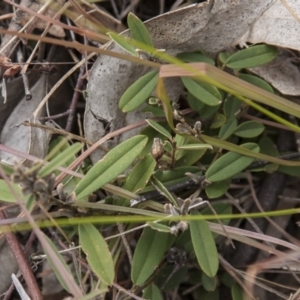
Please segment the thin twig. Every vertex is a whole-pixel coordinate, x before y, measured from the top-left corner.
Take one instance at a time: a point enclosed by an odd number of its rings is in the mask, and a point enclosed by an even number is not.
[[[41,292],[33,274],[29,264],[21,247],[14,233],[10,232],[12,231],[8,225],[6,225],[6,229],[4,233],[5,238],[18,264],[24,279],[26,283],[31,296],[32,300],[42,300],[43,298]],[[5,214],[1,211],[0,212],[0,219],[2,220],[6,219],[6,218]]]
[[[83,86],[84,82],[83,76],[85,71],[84,65],[82,65],[79,73],[78,78],[71,103],[69,110],[68,109],[69,113],[66,126],[65,129],[68,132],[70,132],[72,126],[76,108],[79,98],[81,93],[80,92]]]

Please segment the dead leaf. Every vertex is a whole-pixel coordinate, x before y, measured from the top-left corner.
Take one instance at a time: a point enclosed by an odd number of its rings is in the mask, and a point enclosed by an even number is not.
[[[40,124],[39,118],[45,116],[45,107],[36,112],[38,106],[48,91],[65,73],[70,66],[56,65],[58,71],[49,74],[30,71],[34,74],[29,75],[29,79],[35,79],[30,81],[30,90],[33,98],[28,102],[24,96],[24,87],[22,84],[22,79],[18,77],[19,89],[16,84],[7,83],[7,110],[11,112],[5,123],[0,121],[0,125],[1,134],[0,139],[2,144],[25,153],[33,155],[39,158],[43,158],[47,154],[49,139],[51,135],[49,132],[38,128],[21,125],[24,121],[29,119],[30,122]],[[68,108],[68,100],[72,98],[73,90],[70,86],[68,81],[65,81],[48,100],[50,114],[55,114],[65,112]],[[57,48],[54,61],[69,61],[68,51],[63,48]],[[16,157],[2,151],[0,154],[1,159],[11,164],[15,163]],[[34,120],[32,116],[34,112],[36,113]],[[9,105],[11,102],[15,104],[14,106]],[[23,163],[30,164],[29,160]],[[64,101],[62,101],[62,94],[64,97]]]
[[[272,3],[272,0],[261,1],[257,0],[252,1],[242,0],[228,0],[226,1],[211,1],[204,3],[192,5],[160,16],[145,22],[153,41],[155,47],[159,49],[165,49],[168,53],[173,54],[188,51],[202,50],[213,55],[232,45],[242,37],[252,23],[264,13]],[[144,66],[106,56],[99,56],[91,71],[88,86],[88,95],[84,123],[86,137],[94,142],[107,133],[123,127],[132,122],[145,118],[145,115],[138,111],[124,114],[118,109],[118,103],[121,96],[132,83],[148,70]],[[176,81],[169,79],[169,88],[174,94],[171,98],[174,102],[183,90],[182,85]],[[102,47],[117,52],[123,52],[115,43],[108,43]],[[102,158],[103,154],[100,149],[92,154],[91,159],[95,162]],[[108,147],[115,145],[125,137],[124,135],[109,142]],[[126,135],[127,139],[134,132],[130,132]],[[123,36],[128,36],[128,32],[124,32]]]

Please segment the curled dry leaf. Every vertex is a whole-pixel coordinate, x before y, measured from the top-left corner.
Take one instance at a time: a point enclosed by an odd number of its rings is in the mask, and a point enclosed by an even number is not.
[[[264,79],[270,83],[278,90],[284,95],[299,96],[300,94],[300,84],[299,86],[300,79],[300,75],[299,68],[293,61],[295,58],[293,54],[289,51],[281,48],[279,55],[270,63],[259,67],[253,68],[250,71]],[[300,29],[300,23],[299,26]]]
[[[254,43],[265,43],[295,50],[300,51],[299,29],[300,27],[300,2],[297,0],[276,0],[274,4],[253,24],[249,28],[249,29],[241,39],[240,42],[243,43],[247,42]],[[279,56],[269,64],[259,67],[250,70],[270,83],[283,94],[288,95],[296,96],[300,95],[300,88],[299,84],[300,80],[300,74],[299,69],[293,62],[293,55],[290,51],[286,51],[282,49]]]
[[[202,50],[213,55],[235,43],[248,29],[250,24],[260,17],[268,7],[272,4],[272,0],[263,1],[230,0],[232,1],[209,1],[204,3],[192,5],[152,19],[145,23],[155,47],[159,49],[164,49],[171,54],[189,51]],[[118,107],[119,99],[128,87],[148,70],[144,67],[133,63],[106,56],[99,56],[91,71],[88,87],[88,94],[84,124],[87,138],[93,141],[97,140],[107,133],[137,121],[145,118],[145,114],[138,111],[127,114],[123,114]],[[168,96],[175,102],[183,89],[179,79],[168,79],[169,90],[173,93]],[[107,43],[103,48],[123,53],[122,49],[114,43]],[[95,162],[102,158],[103,154],[100,149],[92,154],[91,158]],[[132,131],[121,136],[121,141],[134,134]],[[119,141],[116,137],[114,141],[110,141],[108,146],[116,145]],[[128,30],[122,34],[128,37]]]
[[[44,97],[45,93],[46,76],[42,75],[35,83],[31,89],[32,97],[31,101],[26,101],[26,97],[23,97],[19,104],[15,108],[7,120],[1,134],[1,142],[7,146],[25,153],[29,153],[37,156],[38,157],[43,157],[47,154],[48,134],[37,128],[28,127],[21,125],[22,122],[31,117],[32,113],[34,112],[40,101]],[[8,153],[2,152],[0,154],[1,159],[10,164],[14,164],[16,158]],[[40,112],[39,117],[44,115],[44,110]],[[36,123],[37,121],[32,120]]]

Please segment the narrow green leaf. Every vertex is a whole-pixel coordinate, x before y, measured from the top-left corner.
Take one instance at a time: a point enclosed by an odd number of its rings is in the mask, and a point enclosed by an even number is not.
[[[177,149],[186,150],[196,150],[211,149],[212,151],[213,147],[211,145],[207,144],[202,144],[198,143],[200,144],[188,144],[178,147],[177,148]]]
[[[280,155],[280,154],[275,143],[274,142],[270,137],[266,136],[262,136],[262,137],[259,141],[260,153],[276,157]],[[261,166],[251,170],[254,171],[264,171],[268,173],[273,173],[278,170],[279,165],[277,164],[266,164],[268,165]]]
[[[143,297],[144,299],[155,300],[162,300],[164,299],[159,288],[155,285],[152,283],[144,290]]]
[[[112,40],[119,46],[124,50],[128,52],[130,54],[135,55],[133,56],[138,56],[138,54],[135,48],[131,44],[126,42],[127,39],[115,33],[111,32],[109,33],[107,33]]]
[[[242,289],[238,283],[234,283],[231,288],[231,295],[233,300],[241,300],[245,299],[243,294],[244,294]]]
[[[6,175],[10,176],[14,171],[11,165],[8,164],[3,161],[0,161],[0,165],[3,170],[4,171]]]
[[[235,131],[234,134],[240,137],[247,138],[252,138],[258,136],[263,132],[265,128],[263,124],[256,121],[246,121],[238,126]]]
[[[212,122],[210,126],[210,128],[215,129],[222,127],[225,123],[226,122],[226,118],[225,115],[218,113],[216,113],[213,118]]]
[[[230,53],[226,52],[220,52],[218,56],[218,62],[222,65],[226,64],[227,59],[230,57]]]
[[[204,300],[219,300],[220,298],[219,294],[219,290],[218,288],[213,291],[211,292],[204,291],[206,292],[202,293],[201,294],[201,299]]]
[[[177,58],[185,62],[191,63],[194,62],[202,62],[207,63],[211,65],[215,65],[215,64],[214,60],[198,51],[194,52],[189,52],[181,53],[177,55]]]
[[[235,53],[228,58],[226,62],[227,67],[231,68],[232,69],[237,69],[250,68],[262,65],[272,61],[277,55],[278,51],[277,47],[272,46],[268,45],[256,45],[239,51]]]
[[[189,91],[187,97],[187,98],[190,108],[191,108],[195,111],[200,112],[200,111],[205,105],[204,103],[200,101],[194,96]],[[212,107],[212,108],[216,108],[214,107],[216,106]]]
[[[185,77],[181,77],[181,79],[184,85],[189,92],[200,101],[210,106],[215,106],[221,103],[221,95],[217,88],[209,84],[205,83],[201,83],[189,78]]]
[[[4,180],[0,179],[0,202],[8,202],[15,203],[16,201],[16,200],[10,189],[7,184]],[[17,184],[11,183],[12,186],[14,190],[21,199],[23,196],[20,186]]]
[[[182,167],[178,167],[170,170],[162,171],[160,170],[156,172],[154,176],[160,181],[167,187],[171,185],[172,185],[184,182],[190,179],[191,178],[184,174],[188,172],[192,173],[201,177],[202,173],[198,167],[192,166],[184,166]]]
[[[40,171],[38,173],[39,176],[44,177],[50,174],[56,169],[59,167],[65,165],[63,164],[71,158],[69,157],[73,157],[83,146],[83,144],[78,143],[74,143],[74,144],[70,146],[60,153],[53,158],[47,165],[40,169]]]
[[[147,137],[140,135],[131,138],[125,141],[114,148],[105,155],[103,159],[96,163],[88,172],[75,188],[74,192],[76,193],[77,199],[81,199],[100,188],[105,184],[111,181],[123,172],[131,165],[134,160],[141,152],[145,146],[147,142]]]
[[[193,164],[201,158],[205,153],[207,149],[207,147],[205,147],[201,149],[179,149],[182,147],[188,146],[191,144],[198,144],[199,140],[196,138],[191,136],[187,137],[182,136],[177,134],[175,137],[175,140],[177,148],[175,156],[175,161],[176,159],[175,165],[176,167],[185,166],[189,166]],[[205,145],[209,145],[207,144],[202,144]]]
[[[140,105],[144,103],[154,90],[158,80],[158,71],[152,71],[148,73],[141,77],[128,88],[122,96],[119,103],[119,108],[124,112],[128,112],[133,110],[140,106]]]
[[[162,126],[156,122],[152,120],[148,119],[146,119],[146,122],[152,127],[160,133],[166,137],[170,140],[172,139],[172,137],[169,131],[168,131]]]
[[[128,15],[127,19],[127,23],[130,31],[131,36],[137,41],[141,42],[149,46],[153,47],[153,44],[151,38],[147,29],[143,22],[136,16],[132,13],[130,12]]]
[[[225,179],[229,178],[242,171],[254,161],[254,158],[246,156],[236,153],[232,152],[228,152],[218,159],[212,164],[211,164],[206,173],[206,176],[209,181],[214,182],[221,181]],[[254,143],[247,143],[240,146],[242,147],[255,152],[259,152],[259,146]]]
[[[233,134],[237,127],[237,122],[236,118],[231,118],[227,120],[221,128],[219,132],[219,138],[224,140],[231,136]]]
[[[166,225],[160,223],[154,222],[147,222],[148,226],[154,230],[156,230],[160,232],[163,232],[170,233],[170,227]]]
[[[278,171],[284,174],[285,174],[295,177],[300,177],[300,167],[283,166],[279,166],[278,169]]]
[[[212,184],[208,185],[205,189],[205,191],[209,199],[212,199],[220,197],[225,194],[229,187],[231,182],[231,178],[227,178],[227,179],[220,181],[216,182],[212,182]]]
[[[229,118],[233,117],[237,117],[237,115],[240,111],[241,110],[242,102],[237,98],[231,95],[230,95],[225,99],[223,108],[225,116],[229,119]]]
[[[81,224],[78,228],[80,244],[87,257],[88,264],[92,269],[103,282],[108,285],[112,285],[114,278],[114,265],[112,257],[106,242],[94,225],[90,224]]]
[[[157,163],[156,162],[152,155],[149,152],[143,159],[138,162],[129,174],[123,186],[123,188],[130,191],[135,193],[141,190],[145,187],[149,180],[152,175]]]
[[[274,163],[286,166],[294,166],[292,167],[300,166],[300,161],[294,161],[286,160],[256,152],[250,150],[242,147],[238,145],[222,140],[209,136],[202,134],[201,137],[206,143],[210,144],[214,147],[215,147],[242,154],[242,155],[252,157],[256,159],[263,160]]]
[[[154,176],[152,176],[151,183],[159,192],[163,195],[176,207],[178,207],[178,205],[176,201],[173,196],[163,184]]]
[[[218,254],[214,239],[212,234],[206,221],[204,220],[199,220],[195,221],[190,221],[190,232],[193,245],[196,257],[201,268],[204,273],[209,277],[214,277],[218,271],[219,263]],[[192,212],[192,215],[197,215],[197,212]]]
[[[151,276],[155,269],[159,264],[162,260],[166,252],[174,242],[175,236],[165,233],[159,232],[148,227],[144,229],[144,230],[136,246],[133,258],[132,265],[131,274],[131,278],[134,284],[139,285],[143,283]]]
[[[156,92],[157,96],[161,101],[165,115],[165,116],[170,127],[174,132],[175,130],[175,129],[173,121],[173,111],[170,103],[170,99],[168,97],[164,84],[163,78],[158,78],[158,84],[157,82]]]
[[[238,77],[243,80],[248,82],[265,90],[271,93],[273,93],[274,92],[272,86],[267,82],[261,78],[260,77],[249,74],[239,74]]]
[[[201,282],[202,280],[203,288],[207,291],[214,291],[216,289],[217,285],[217,278],[215,277],[209,277],[204,273],[202,273],[201,280],[202,278]]]

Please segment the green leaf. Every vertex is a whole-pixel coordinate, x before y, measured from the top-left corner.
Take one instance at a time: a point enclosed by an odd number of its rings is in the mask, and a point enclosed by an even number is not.
[[[203,287],[206,291],[214,291],[216,289],[217,285],[217,278],[215,277],[209,277],[204,273],[203,272],[201,277],[202,281]]]
[[[190,108],[191,108],[195,111],[200,112],[200,111],[205,105],[204,103],[200,101],[194,96],[189,91],[187,97],[187,98]],[[210,108],[214,108],[216,107],[212,107]]]
[[[188,166],[193,164],[197,161],[203,156],[207,149],[207,147],[206,146],[200,150],[196,149],[194,150],[190,149],[188,150],[184,149],[180,149],[180,147],[184,147],[189,145],[199,143],[199,140],[196,138],[191,136],[187,137],[182,136],[177,134],[175,137],[175,141],[177,146],[177,148],[175,156],[175,161],[176,159],[175,166],[177,167],[184,166]],[[202,144],[205,145],[209,145],[207,144]]]
[[[300,167],[284,166],[279,166],[278,169],[278,171],[284,174],[285,174],[295,177],[300,177]]]
[[[178,288],[186,279],[188,275],[190,279],[190,271],[188,267],[186,266],[180,268],[179,267],[177,271],[173,269],[175,268],[173,264],[171,266],[170,264],[164,268],[158,275],[156,281],[155,281],[162,292],[174,291],[177,287]]]
[[[246,156],[233,152],[228,152],[218,159],[212,164],[211,164],[206,173],[206,176],[209,181],[214,182],[221,181],[225,179],[229,178],[237,174],[243,170],[251,164],[254,160],[254,158]],[[259,146],[254,143],[247,143],[240,146],[242,147],[255,152],[259,152]]]
[[[156,230],[160,232],[163,232],[170,233],[170,227],[166,225],[160,223],[154,222],[147,222],[148,226],[154,230]]]
[[[111,181],[127,169],[141,152],[145,146],[147,142],[147,137],[140,135],[131,138],[125,141],[117,146],[111,150],[105,155],[103,159],[96,163],[88,172],[75,188],[74,192],[76,193],[78,199],[84,198],[101,187],[105,184]]]
[[[133,56],[138,56],[138,54],[135,48],[128,42],[127,41],[128,39],[115,33],[111,32],[106,34],[119,46],[124,50],[128,52],[130,54],[135,55]]]
[[[127,190],[135,193],[141,190],[145,187],[149,180],[156,166],[156,162],[152,155],[151,154],[147,154],[143,159],[138,162],[129,174],[123,186],[123,188]]]
[[[234,283],[231,288],[231,292],[232,298],[234,300],[241,300],[245,299],[243,294],[244,294],[242,289],[238,283]]]
[[[226,120],[226,119],[225,115],[217,113],[217,114],[214,115],[212,122],[210,126],[211,129],[216,129],[221,127],[225,124]]]
[[[210,106],[216,106],[221,103],[221,95],[217,88],[209,84],[195,81],[195,80],[185,77],[181,77],[181,79],[184,85],[189,92],[200,101]]]
[[[131,36],[137,41],[141,42],[149,46],[153,47],[153,44],[151,38],[147,29],[143,22],[136,16],[132,13],[130,12],[128,15],[127,19],[127,23],[130,31]]]
[[[278,51],[277,47],[272,46],[268,45],[256,45],[245,49],[241,50],[235,53],[228,58],[226,62],[227,67],[231,68],[232,69],[236,69],[251,68],[262,65],[272,61],[277,55]]]
[[[186,150],[196,150],[211,149],[212,151],[213,147],[211,145],[207,144],[200,143],[198,144],[189,144],[183,145],[179,147],[177,147],[177,149]]]
[[[272,86],[267,82],[259,77],[253,75],[247,74],[239,74],[238,77],[244,80],[267,91],[271,93],[274,93]]]
[[[223,108],[225,115],[228,119],[232,117],[237,117],[237,114],[241,111],[242,103],[239,99],[231,95],[230,95],[225,99]]]
[[[208,185],[205,189],[205,191],[209,199],[212,199],[220,197],[225,194],[229,187],[231,183],[231,178],[227,178],[227,179],[220,181],[216,182],[212,182],[212,184]]]
[[[276,157],[280,155],[280,154],[275,143],[274,142],[271,138],[267,136],[263,136],[259,141],[260,153]],[[273,173],[278,170],[279,165],[277,164],[266,164],[268,165],[261,166],[251,170],[254,171],[264,171],[268,173]]]
[[[106,242],[94,225],[90,224],[81,224],[78,228],[80,244],[87,257],[87,260],[91,268],[104,283],[108,285],[112,285],[115,276],[114,271],[114,265],[113,261],[112,256],[109,250]]]
[[[3,170],[7,176],[8,176],[12,175],[14,171],[11,165],[8,164],[3,161],[0,161],[0,165]]]
[[[222,65],[226,64],[227,59],[230,57],[230,53],[226,52],[220,52],[218,56],[218,62]]]
[[[185,62],[189,63],[198,62],[202,62],[207,63],[211,65],[215,65],[215,64],[214,60],[198,51],[194,52],[189,52],[181,53],[177,55],[177,58]]]
[[[178,207],[177,203],[173,196],[163,184],[154,176],[153,176],[151,180],[151,184],[160,192],[160,194],[164,195],[175,207]]]
[[[4,180],[0,179],[0,202],[7,202],[16,203],[16,200],[14,195],[11,191],[7,184]],[[23,195],[21,189],[19,185],[14,183],[11,183],[12,187],[17,195],[20,197],[18,198],[23,198]]]
[[[196,221],[190,221],[190,232],[193,245],[196,257],[199,264],[203,272],[209,277],[214,277],[218,271],[219,265],[218,253],[213,236],[206,221],[204,220],[198,220]],[[201,214],[192,211],[192,215],[199,215]]]
[[[235,131],[234,134],[240,137],[247,138],[251,138],[255,137],[259,135],[263,132],[265,128],[264,125],[256,121],[246,121],[238,126]]]
[[[136,246],[133,258],[132,265],[131,274],[131,278],[134,284],[139,285],[143,283],[151,276],[155,269],[159,264],[162,260],[166,252],[174,242],[175,236],[165,233],[159,232],[148,227],[144,229],[144,230]]]
[[[152,71],[148,73],[141,77],[130,86],[125,92],[122,96],[119,103],[119,108],[124,112],[128,112],[133,110],[140,106],[140,105],[144,103],[154,90],[158,80],[158,71]]]
[[[172,139],[172,137],[169,131],[168,131],[162,126],[156,122],[152,120],[148,119],[146,119],[146,122],[153,128],[166,137],[170,140]]]
[[[161,293],[159,288],[155,285],[152,283],[144,290],[143,297],[144,299],[157,300],[162,300],[164,299]]]
[[[50,174],[56,169],[61,166],[78,152],[83,146],[83,144],[79,143],[74,143],[74,144],[68,147],[63,151],[54,157],[47,165],[40,169],[38,173],[39,176],[44,177]]]
[[[237,122],[236,118],[229,118],[221,128],[219,132],[219,138],[224,140],[231,136],[233,134],[237,127]]]

